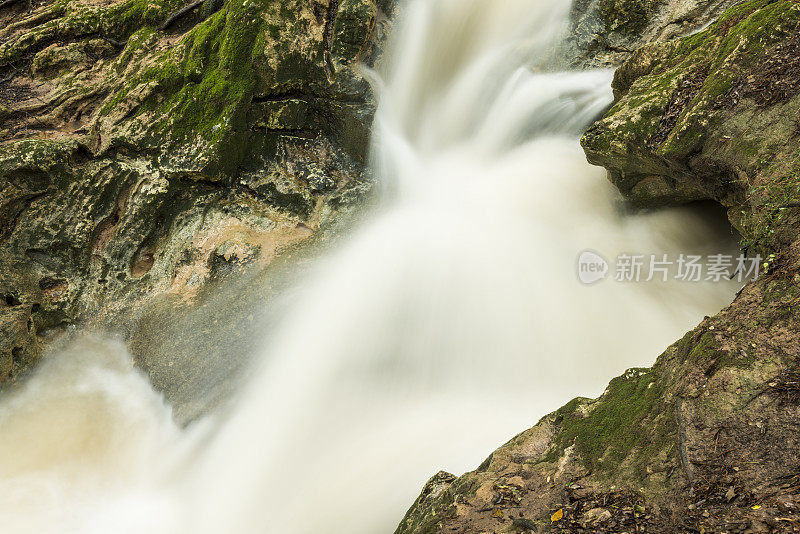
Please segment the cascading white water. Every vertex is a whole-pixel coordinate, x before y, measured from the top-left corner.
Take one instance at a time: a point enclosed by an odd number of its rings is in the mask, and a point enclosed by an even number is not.
[[[609,280],[585,287],[574,274],[578,252],[592,248],[612,258],[621,253],[662,254],[731,252],[728,235],[688,209],[624,217],[602,170],[586,164],[576,135],[610,102],[610,72],[546,72],[543,66],[564,25],[569,4],[555,0],[412,0],[395,33],[385,76],[374,75],[381,99],[375,123],[374,162],[387,193],[381,209],[303,280],[244,392],[227,412],[181,431],[170,422],[169,412],[117,343],[86,340],[48,359],[30,381],[0,398],[0,531],[12,533],[365,533],[391,532],[427,478],[440,468],[460,472],[473,468],[494,448],[576,395],[598,395],[608,380],[630,366],[649,365],[664,347],[732,298],[734,283],[619,283]]]

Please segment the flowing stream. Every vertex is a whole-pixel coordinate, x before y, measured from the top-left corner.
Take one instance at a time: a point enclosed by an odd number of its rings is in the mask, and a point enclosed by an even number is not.
[[[381,101],[374,125],[373,164],[383,190],[382,206],[344,242],[316,263],[313,274],[300,282],[241,392],[226,410],[182,429],[172,422],[170,411],[119,342],[85,338],[48,357],[30,379],[0,397],[0,533],[235,533],[391,533],[429,476],[442,469],[460,473],[475,468],[492,450],[575,396],[599,396],[609,379],[632,366],[649,366],[661,351],[704,317],[731,301],[736,282],[618,282],[610,278],[590,286],[578,282],[575,259],[582,250],[593,249],[611,260],[621,253],[669,255],[731,253],[736,250],[728,229],[691,208],[628,216],[602,170],[587,164],[577,141],[581,131],[611,103],[610,71],[554,72],[548,68],[568,15],[569,1],[545,0],[411,0],[395,29],[383,72],[371,74]]]

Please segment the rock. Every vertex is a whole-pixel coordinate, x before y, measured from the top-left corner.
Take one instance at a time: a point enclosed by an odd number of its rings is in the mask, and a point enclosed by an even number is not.
[[[573,3],[564,55],[570,59],[567,66],[583,68],[608,67],[618,65],[628,58],[634,50],[651,43],[667,41],[696,31],[714,20],[726,9],[742,1],[740,0],[578,0]]]
[[[63,46],[56,45],[52,45],[39,52],[34,56],[31,67],[31,72],[35,77],[42,78],[46,78],[60,73],[67,69],[77,69],[85,67],[90,61],[90,59],[84,48],[87,43],[70,43]]]
[[[634,205],[650,208],[709,199],[728,207],[730,220],[745,237],[750,248],[766,256],[795,240],[794,228],[800,214],[786,207],[799,198],[795,178],[800,170],[798,123],[796,118],[800,113],[800,9],[796,1],[748,1],[726,12],[704,31],[679,40],[648,45],[636,51],[615,73],[614,84],[616,100],[611,110],[585,133],[582,142],[590,162],[607,167],[611,180]]]
[[[189,301],[201,294],[205,285],[232,270],[264,268],[290,247],[298,246],[348,212],[369,193],[371,181],[363,167],[374,103],[369,85],[361,76],[356,63],[377,61],[381,53],[377,5],[371,0],[210,1],[161,32],[159,26],[186,3],[181,0],[117,0],[109,2],[59,0],[34,5],[32,10],[3,10],[0,34],[0,214],[0,294],[14,295],[35,324],[28,335],[21,312],[3,311],[0,334],[9,347],[0,347],[0,379],[18,374],[37,358],[40,335],[72,324],[122,326],[129,337],[138,337],[138,318],[161,296],[174,293]]]
[[[0,338],[0,379],[6,378],[14,373],[18,372],[34,360],[38,350],[35,327],[31,313],[31,306],[26,306],[16,300],[13,296],[7,295],[0,307],[0,330],[3,334]]]
[[[609,532],[672,532],[680,530],[713,531],[715,523],[736,523],[754,514],[752,506],[760,501],[757,492],[765,496],[781,491],[782,481],[796,476],[795,464],[786,461],[786,451],[800,446],[800,438],[794,430],[800,421],[791,396],[764,391],[776,371],[800,353],[800,338],[795,335],[782,336],[780,348],[769,343],[780,332],[796,332],[800,325],[800,311],[782,312],[782,306],[798,297],[800,290],[793,282],[780,276],[750,283],[730,307],[705,321],[665,351],[651,369],[632,369],[614,380],[597,400],[576,399],[497,449],[483,466],[452,481],[434,499],[426,492],[412,507],[397,532],[401,534],[429,532],[492,532],[493,518],[479,496],[493,494],[497,485],[513,476],[522,481],[516,489],[515,511],[532,521],[547,525],[553,509],[565,508],[558,526],[568,532],[588,528]],[[762,522],[775,521],[776,516],[797,520],[800,514],[789,506],[782,511],[759,507]],[[792,248],[792,263],[786,266],[788,273],[800,267],[800,252]],[[765,420],[770,429],[765,435],[750,421]],[[704,395],[688,396],[690,387],[703,387]],[[724,344],[713,336],[718,330],[726,332]],[[729,487],[736,487],[737,497],[728,502]],[[713,513],[704,516],[710,502],[716,503]],[[745,358],[738,349],[750,347]],[[759,462],[746,462],[755,456]]]
[[[217,277],[226,276],[232,273],[242,270],[242,267],[252,263],[257,257],[260,251],[259,247],[255,244],[244,240],[230,239],[216,247],[209,257],[209,265],[210,277]]]
[[[401,522],[394,534],[400,534],[406,532],[435,532],[438,525],[450,515],[452,515],[454,508],[454,501],[451,489],[452,483],[456,480],[456,476],[441,470],[427,482],[422,492]]]
[[[338,6],[332,28],[331,45],[330,53],[337,70],[344,66],[352,64],[361,60],[367,51],[369,44],[369,38],[374,30],[379,10],[372,0],[339,0]]]
[[[584,513],[581,519],[587,526],[603,524],[604,523],[611,519],[612,515],[610,511],[606,509],[598,507],[599,508],[594,508]]]
[[[332,178],[317,167],[312,167],[305,176],[305,179],[308,183],[312,191],[317,192],[329,192],[335,189],[336,183]]]
[[[565,56],[571,59],[568,67],[593,68],[620,65],[633,51],[646,44],[665,41],[696,31],[715,19],[726,9],[740,2],[739,0],[576,0],[572,7],[567,41],[565,45]]]

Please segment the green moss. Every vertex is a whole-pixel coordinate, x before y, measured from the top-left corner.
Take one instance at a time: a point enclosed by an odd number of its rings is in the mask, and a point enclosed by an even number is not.
[[[210,147],[219,152],[218,159],[235,169],[243,143],[235,141],[236,136],[246,133],[244,122],[244,109],[251,99],[257,81],[252,57],[259,52],[263,22],[256,4],[245,0],[230,0],[224,8],[190,30],[180,44],[147,59],[146,65],[141,67],[105,102],[101,114],[108,116],[136,90],[142,93],[142,86],[149,86],[144,100],[136,105],[134,114],[147,117],[142,125],[150,131],[148,138],[162,143],[165,138],[175,148],[192,145],[201,150]],[[141,61],[142,51],[154,42],[153,30],[146,28],[133,34],[115,66],[118,71],[128,69],[131,61]]]
[[[558,424],[562,421],[564,417],[574,414],[580,406],[590,404],[594,400],[584,397],[576,397],[560,408],[555,412],[542,418],[539,422],[540,424],[547,419],[553,418],[555,423]]]
[[[720,342],[716,340],[716,333],[712,330],[707,331],[692,331],[678,344],[682,346],[679,352],[694,366],[702,370],[708,377],[726,367],[750,368],[756,360],[753,355],[736,351],[733,352],[725,349]]]
[[[175,10],[182,6],[185,2],[181,0],[127,0],[110,6],[102,12],[102,22],[101,26],[104,34],[109,37],[119,40],[123,40],[137,30],[143,27],[157,27]]]
[[[580,404],[578,398],[562,409],[561,430],[553,447],[542,460],[554,461],[561,455],[566,447],[573,445],[586,467],[609,475],[616,471],[624,461],[639,479],[646,478],[646,462],[660,452],[673,450],[674,419],[663,414],[670,413],[663,401],[663,387],[657,379],[657,373],[655,369],[630,369],[623,376],[613,379],[602,397],[594,403],[587,406],[587,414],[580,410],[569,413],[569,408]]]
[[[182,5],[182,0],[127,0],[107,5],[90,5],[63,0],[54,5],[49,12],[52,19],[24,32],[10,41],[0,45],[0,65],[9,63],[34,54],[54,42],[70,41],[94,35],[124,42],[133,33],[144,26],[156,27],[176,8]]]
[[[262,23],[257,13],[250,12],[245,1],[235,0],[227,4],[227,10],[218,13],[193,30],[187,55],[181,66],[181,71],[187,82],[161,109],[171,112],[175,120],[171,129],[176,140],[187,140],[198,137],[210,142],[220,142],[238,126],[242,129],[244,105],[249,102],[256,84],[253,66],[253,58]]]
[[[600,14],[607,27],[610,31],[619,31],[625,33],[634,33],[643,29],[660,4],[661,0],[601,0],[600,5]]]

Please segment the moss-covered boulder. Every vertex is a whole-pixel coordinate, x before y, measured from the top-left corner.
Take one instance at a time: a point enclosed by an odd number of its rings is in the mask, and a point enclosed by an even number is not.
[[[776,1],[758,0],[747,2],[728,11],[706,30],[679,40],[649,45],[637,50],[616,73],[613,85],[617,99],[610,111],[584,135],[582,142],[590,162],[606,167],[614,184],[634,203],[647,208],[706,199],[716,200],[728,208],[731,221],[754,249],[768,255],[794,242],[800,214],[793,206],[800,198],[798,179],[800,175],[800,81],[800,4],[792,0]]]
[[[16,2],[0,5],[0,303],[0,380],[19,373],[37,358],[42,338],[73,324],[115,324],[140,337],[138,319],[157,295],[177,295],[185,303],[228,272],[268,265],[283,252],[308,240],[367,195],[372,183],[364,167],[373,102],[370,86],[360,74],[359,63],[372,64],[379,56],[386,14],[373,0],[209,0],[191,10],[183,0],[56,0],[36,3]]]

